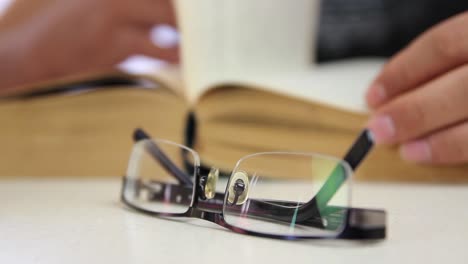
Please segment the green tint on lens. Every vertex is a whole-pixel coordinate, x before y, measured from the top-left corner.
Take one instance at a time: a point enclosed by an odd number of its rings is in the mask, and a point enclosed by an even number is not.
[[[223,211],[225,221],[231,225],[246,230],[260,233],[287,236],[336,236],[342,231],[347,220],[347,208],[350,203],[350,185],[344,181],[351,175],[351,170],[346,162],[331,157],[314,154],[268,153],[263,153],[245,157],[239,161],[228,183]],[[240,177],[240,173],[246,175]],[[238,202],[242,197],[242,203]]]
[[[127,173],[127,183],[123,194],[124,199],[136,207],[147,211],[159,213],[179,214],[187,212],[192,202],[193,188],[193,183],[195,176],[195,169],[199,163],[199,159],[196,153],[185,147],[168,141],[160,140],[143,140],[136,143],[131,156]],[[191,185],[180,182],[168,166],[164,162],[160,162],[161,154],[166,160],[170,160],[170,165],[173,166],[188,177],[188,181],[192,181]]]

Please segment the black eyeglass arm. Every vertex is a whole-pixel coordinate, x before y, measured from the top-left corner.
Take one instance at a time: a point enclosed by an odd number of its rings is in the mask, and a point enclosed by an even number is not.
[[[307,221],[312,216],[323,211],[333,197],[346,180],[348,175],[342,166],[337,166],[332,172],[318,192],[315,197],[301,207],[297,215],[297,222]],[[370,130],[365,129],[359,136],[345,156],[344,159],[350,166],[352,170],[355,170],[364,159],[373,147],[373,140]]]
[[[353,171],[356,169],[361,162],[367,155],[373,146],[373,140],[370,131],[366,129],[359,136],[345,156],[344,159],[350,166]],[[340,173],[339,169],[344,169],[338,165],[328,178],[324,184],[318,192],[316,196],[316,202],[319,207],[325,206],[331,199],[336,193],[342,185],[347,179],[348,174],[344,172]]]
[[[172,162],[170,158],[159,148],[157,144],[150,140],[151,138],[146,132],[141,129],[135,129],[133,136],[134,141],[137,142],[143,140],[149,140],[147,144],[145,145],[146,149],[149,153],[166,171],[172,175],[182,184],[188,186],[193,186],[192,177],[183,171],[176,165]]]
[[[372,133],[366,128],[360,135],[354,143],[350,149],[345,156],[344,159],[350,166],[352,170],[356,170],[359,165],[365,158],[368,155],[374,144]]]

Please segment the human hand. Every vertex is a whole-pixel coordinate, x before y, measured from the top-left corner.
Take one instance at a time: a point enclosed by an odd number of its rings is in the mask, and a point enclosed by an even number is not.
[[[403,158],[410,161],[421,163],[446,164],[468,163],[468,11],[437,25],[422,35],[388,62],[373,83],[366,96],[367,102],[375,111],[368,125],[373,133],[378,144],[401,144],[400,151]]]
[[[0,42],[0,54],[8,58],[8,65],[0,66],[0,74],[3,80],[0,84],[2,88],[74,74],[92,71],[103,71],[111,69],[118,63],[133,54],[141,54],[173,62],[178,61],[178,48],[161,48],[153,44],[150,37],[150,31],[156,24],[166,24],[175,26],[176,20],[170,0],[65,0],[61,1],[49,0],[16,0],[15,4],[10,8],[0,22],[1,32],[0,39],[5,40]]]

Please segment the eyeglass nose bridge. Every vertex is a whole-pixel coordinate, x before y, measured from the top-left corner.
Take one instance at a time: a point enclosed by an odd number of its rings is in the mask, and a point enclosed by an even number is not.
[[[232,177],[229,182],[229,185],[227,191],[227,199],[228,205],[241,205],[245,203],[248,199],[249,187],[249,181],[248,174],[243,171],[237,171]],[[208,175],[204,175],[200,176],[198,187],[199,198],[204,201],[209,200],[215,198],[216,194],[216,188],[217,182],[219,178],[219,169],[212,166]]]
[[[202,200],[212,199],[215,197],[216,193],[216,187],[219,176],[219,169],[213,167],[207,175],[200,176],[199,185],[199,195]]]
[[[244,204],[247,200],[248,199],[249,187],[249,181],[247,173],[243,171],[237,171],[232,177],[229,182],[228,191],[227,195],[228,195],[227,199],[228,205],[232,206],[235,205],[240,205]]]

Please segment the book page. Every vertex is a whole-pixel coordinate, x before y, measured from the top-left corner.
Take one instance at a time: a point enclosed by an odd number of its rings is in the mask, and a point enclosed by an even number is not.
[[[315,25],[318,20],[317,12],[318,8],[318,0],[297,0],[291,1],[273,0],[175,0],[182,41],[182,56],[184,80],[190,97],[194,100],[213,84],[238,77],[240,73],[261,74],[287,70],[297,72],[313,64]]]
[[[296,0],[292,1],[276,0],[176,0],[176,5],[182,38],[183,75],[187,95],[193,104],[199,97],[208,90],[227,83],[245,84],[291,96],[313,101],[355,112],[367,112],[364,96],[366,89],[382,65],[383,59],[350,60],[320,65],[315,64],[314,56],[316,28],[318,20],[319,5],[317,0]]]
[[[189,0],[175,0],[178,24],[182,42],[181,47],[182,66],[183,80],[187,95],[190,101],[194,102],[196,97],[202,93],[202,87],[205,87],[215,79],[222,79],[224,71],[220,65],[223,65],[223,50],[221,42],[223,41],[222,33],[223,27],[220,23],[223,23],[224,1],[212,0],[201,0],[197,1]]]
[[[368,109],[365,100],[365,93],[370,84],[375,77],[385,61],[376,57],[375,59],[358,59],[335,62],[320,65],[299,71],[291,72],[278,72],[247,74],[243,72],[238,72],[238,75],[230,79],[226,79],[217,83],[213,83],[211,87],[213,88],[224,83],[235,83],[241,85],[254,86],[258,88],[298,98],[357,113],[367,113]]]

